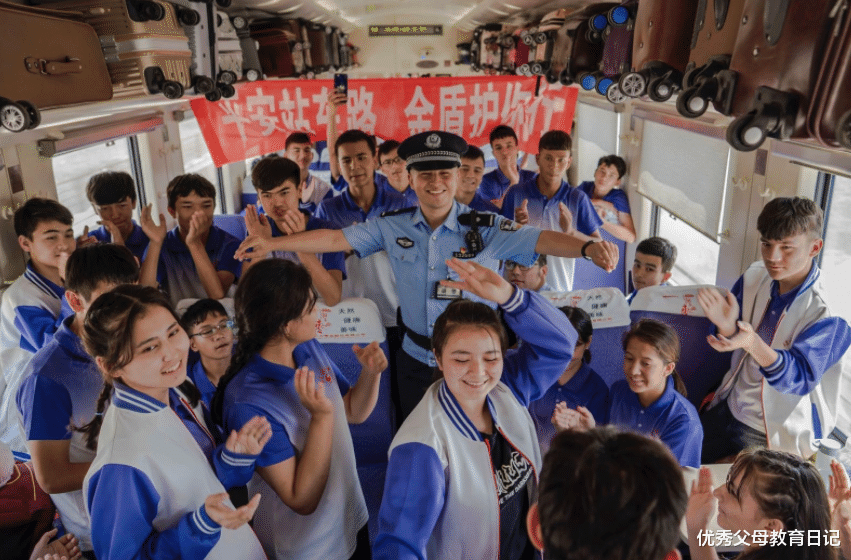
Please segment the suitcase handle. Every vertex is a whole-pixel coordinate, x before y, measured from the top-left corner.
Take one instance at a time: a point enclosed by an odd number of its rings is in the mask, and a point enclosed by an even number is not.
[[[73,73],[79,73],[83,71],[83,66],[79,59],[72,58],[68,58],[64,61],[50,61],[33,57],[27,57],[24,61],[27,70],[32,73],[46,75],[61,75]]]

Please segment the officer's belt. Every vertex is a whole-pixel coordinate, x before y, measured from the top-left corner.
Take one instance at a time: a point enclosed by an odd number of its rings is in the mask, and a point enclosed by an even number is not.
[[[431,338],[420,334],[406,327],[402,318],[401,308],[397,308],[397,324],[401,329],[404,335],[406,335],[414,344],[428,352],[432,352],[432,343]]]

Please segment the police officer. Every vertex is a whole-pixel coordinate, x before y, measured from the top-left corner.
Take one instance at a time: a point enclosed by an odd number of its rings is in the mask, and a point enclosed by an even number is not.
[[[464,295],[457,290],[443,286],[440,281],[457,279],[445,263],[449,258],[470,259],[496,271],[500,260],[511,260],[525,266],[533,266],[538,253],[567,257],[583,257],[611,272],[618,262],[618,249],[613,243],[605,241],[585,241],[564,233],[524,226],[492,213],[477,213],[454,199],[459,177],[460,158],[467,150],[467,143],[455,134],[439,131],[427,131],[407,138],[398,148],[398,156],[405,159],[411,186],[416,192],[420,206],[387,213],[380,218],[347,227],[342,230],[317,230],[270,239],[248,236],[235,255],[240,259],[260,257],[272,251],[318,252],[353,251],[361,258],[382,250],[387,251],[395,275],[405,333],[402,348],[397,355],[398,389],[403,418],[415,407],[431,382],[435,364],[430,338],[434,322],[450,301]]]

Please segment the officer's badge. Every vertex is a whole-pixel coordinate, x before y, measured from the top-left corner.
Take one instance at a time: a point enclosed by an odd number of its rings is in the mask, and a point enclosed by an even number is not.
[[[401,247],[406,249],[409,248],[413,247],[414,243],[412,240],[406,237],[401,237],[396,239],[396,243]]]
[[[425,143],[426,147],[432,150],[438,149],[441,145],[441,137],[437,134],[432,134],[426,138]]]

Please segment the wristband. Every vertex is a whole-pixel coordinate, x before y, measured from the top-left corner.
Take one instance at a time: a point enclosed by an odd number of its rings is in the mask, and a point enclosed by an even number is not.
[[[588,260],[592,260],[592,258],[586,254],[586,250],[588,247],[597,242],[594,240],[590,240],[585,242],[581,249],[581,255],[584,259]]]

